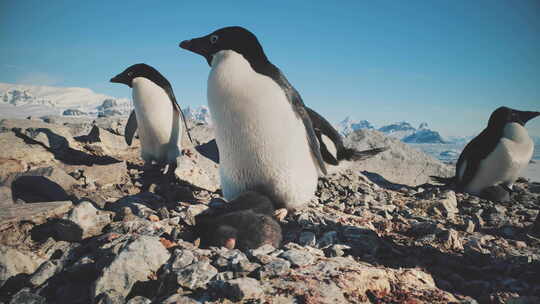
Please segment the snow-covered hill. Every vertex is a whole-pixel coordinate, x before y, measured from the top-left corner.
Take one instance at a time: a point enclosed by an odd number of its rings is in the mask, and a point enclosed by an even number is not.
[[[96,93],[87,88],[67,87],[55,87],[0,83],[0,108],[2,116],[19,117],[48,114],[61,115],[65,113],[67,115],[87,115],[91,116],[126,115],[131,111],[131,104],[128,99],[120,98],[116,98],[102,94]]]
[[[204,106],[199,106],[193,108],[189,106],[188,107],[183,109],[183,112],[186,118],[188,118],[196,122],[201,123],[207,124],[211,125],[211,116],[208,107],[203,105]]]

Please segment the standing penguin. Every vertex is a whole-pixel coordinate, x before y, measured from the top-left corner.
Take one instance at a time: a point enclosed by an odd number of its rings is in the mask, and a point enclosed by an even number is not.
[[[524,126],[530,119],[540,115],[540,112],[520,111],[505,107],[500,107],[491,114],[487,127],[476,137],[466,145],[459,158],[456,167],[456,173],[454,177],[449,179],[434,177],[435,180],[443,182],[453,182],[458,190],[481,196],[486,192],[493,193],[489,188],[495,186],[501,187],[511,193],[514,183],[523,169],[528,165],[533,153],[534,145]],[[503,198],[503,194],[492,194],[489,198],[496,197]]]
[[[245,191],[254,190],[264,194],[272,200],[276,207],[291,209],[303,208],[315,193],[318,175],[327,173],[317,137],[308,112],[299,94],[279,69],[268,60],[261,45],[255,35],[244,28],[235,26],[220,29],[206,36],[181,42],[180,47],[203,56],[211,67],[208,82],[207,94],[209,107],[216,127],[216,138],[219,154],[221,184],[224,197],[229,201]]]
[[[156,163],[161,166],[166,165],[176,165],[176,159],[180,154],[180,146],[185,147],[191,144],[191,138],[189,134],[184,116],[177,102],[169,81],[151,66],[142,63],[133,65],[110,80],[114,83],[121,83],[133,88],[134,111],[130,115],[125,131],[125,140],[130,146],[137,127],[141,145],[141,156],[146,164]]]

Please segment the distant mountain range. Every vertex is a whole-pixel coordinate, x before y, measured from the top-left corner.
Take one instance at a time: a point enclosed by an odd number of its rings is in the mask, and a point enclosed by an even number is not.
[[[377,130],[385,134],[385,135],[399,139],[404,142],[409,143],[424,143],[441,144],[450,142],[452,141],[444,138],[438,132],[428,128],[428,124],[424,122],[420,124],[418,128],[413,127],[410,123],[403,121],[379,127]],[[375,129],[371,123],[365,120],[357,121],[353,120],[351,117],[347,117],[337,124],[337,128],[340,133],[345,136],[359,129]],[[457,137],[455,140],[459,140]]]

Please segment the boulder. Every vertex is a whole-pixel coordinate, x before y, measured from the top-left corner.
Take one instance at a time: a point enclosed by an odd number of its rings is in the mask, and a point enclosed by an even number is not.
[[[169,258],[170,254],[161,243],[158,237],[146,236],[141,236],[128,242],[114,258],[112,262],[102,270],[101,274],[92,286],[92,293],[94,298],[101,294],[110,290],[114,290],[123,296],[127,296],[135,283],[148,281],[150,276],[155,273]]]
[[[34,273],[45,259],[34,254],[30,252],[24,252],[8,246],[0,245],[0,288],[4,285],[8,279],[20,274],[30,274]]]

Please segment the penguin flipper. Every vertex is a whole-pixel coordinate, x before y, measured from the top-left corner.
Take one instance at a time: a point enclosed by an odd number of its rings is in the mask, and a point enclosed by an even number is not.
[[[125,133],[125,140],[129,147],[130,146],[131,146],[133,138],[138,126],[135,111],[132,111],[129,117],[126,125],[124,135]]]
[[[377,155],[378,154],[383,152],[389,149],[389,147],[381,147],[367,150],[359,151],[354,149],[342,147],[344,148],[338,151],[338,160],[343,160],[343,159],[351,161],[360,161],[368,159]]]

